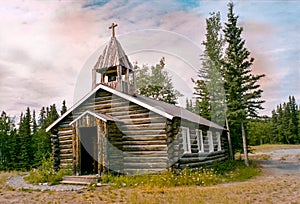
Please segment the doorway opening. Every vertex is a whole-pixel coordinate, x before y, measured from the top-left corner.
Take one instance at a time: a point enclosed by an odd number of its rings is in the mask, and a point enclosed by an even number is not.
[[[83,127],[79,128],[80,134],[80,163],[81,175],[85,175],[96,174],[98,173],[98,155],[97,134],[97,127],[95,126],[93,127]]]

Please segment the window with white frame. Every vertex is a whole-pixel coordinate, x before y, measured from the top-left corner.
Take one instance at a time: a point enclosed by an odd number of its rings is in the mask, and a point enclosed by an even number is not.
[[[198,146],[198,152],[204,152],[204,148],[203,137],[202,130],[196,129],[197,142]]]
[[[214,152],[214,147],[212,133],[211,131],[207,131],[207,134],[209,146],[209,152]]]
[[[216,132],[217,141],[218,145],[217,147],[219,148],[217,148],[219,152],[220,151],[222,150],[221,143],[221,136],[220,132]]]
[[[183,141],[183,145],[184,153],[191,153],[191,148],[190,137],[189,128],[185,127],[181,127],[181,133]]]

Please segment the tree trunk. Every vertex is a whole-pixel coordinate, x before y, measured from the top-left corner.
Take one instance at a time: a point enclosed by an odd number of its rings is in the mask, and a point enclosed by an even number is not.
[[[244,127],[244,123],[242,120],[241,124],[242,132],[243,145],[244,155],[244,161],[246,166],[249,167],[248,154],[247,149],[247,145],[245,132]]]
[[[229,153],[231,160],[234,160],[233,150],[232,149],[231,138],[230,134],[228,120],[226,116],[225,120],[226,124],[227,131],[228,129],[227,135],[228,139]]]

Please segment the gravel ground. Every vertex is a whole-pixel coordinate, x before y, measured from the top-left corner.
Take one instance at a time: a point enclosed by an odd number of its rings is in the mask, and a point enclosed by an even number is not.
[[[256,155],[263,154],[271,155],[269,160],[260,160],[258,161],[262,166],[263,171],[267,173],[267,175],[272,176],[279,176],[288,175],[295,176],[300,175],[300,149],[286,149],[282,150],[278,150],[266,153],[256,153]],[[22,179],[27,175],[21,175],[23,176],[18,176],[8,179],[7,184],[15,189],[27,189],[45,191],[77,191],[86,188],[86,186],[74,185],[54,185],[50,186],[46,184],[36,185],[29,184]]]
[[[73,185],[61,185],[63,184],[55,185],[48,186],[47,183],[38,185],[29,184],[22,179],[27,175],[21,175],[23,176],[18,176],[9,178],[6,184],[9,186],[13,187],[15,189],[27,189],[45,191],[49,191],[47,190],[56,191],[75,191],[80,190],[86,188],[85,186]]]
[[[262,166],[264,171],[272,175],[298,175],[298,173],[300,177],[300,149],[286,149],[282,150],[278,150],[267,153],[261,153],[264,154],[270,155],[270,159],[268,160],[262,160],[258,161]]]

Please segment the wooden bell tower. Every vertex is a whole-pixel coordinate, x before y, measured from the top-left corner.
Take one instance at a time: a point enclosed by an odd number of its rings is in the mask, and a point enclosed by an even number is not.
[[[92,90],[98,85],[97,80],[97,73],[100,74],[100,83],[116,90],[124,93],[133,95],[135,91],[135,79],[133,67],[123,49],[121,45],[115,36],[115,29],[117,26],[117,24],[112,23],[112,25],[108,28],[112,30],[112,36],[108,44],[105,48],[102,54],[99,58],[92,71]]]

